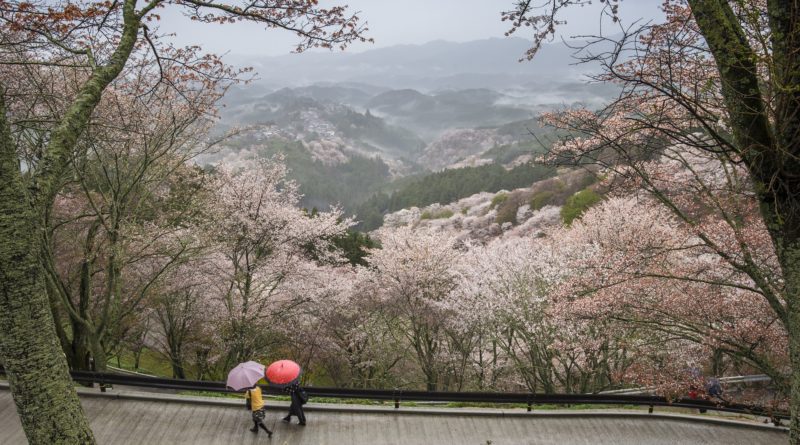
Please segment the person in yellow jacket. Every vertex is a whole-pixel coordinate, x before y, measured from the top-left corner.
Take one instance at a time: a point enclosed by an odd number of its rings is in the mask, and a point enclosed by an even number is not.
[[[253,387],[246,391],[245,397],[246,405],[251,411],[254,427],[249,430],[255,433],[258,433],[258,427],[262,428],[268,435],[270,439],[273,433],[266,426],[264,422],[266,411],[263,400],[261,388],[255,385]]]

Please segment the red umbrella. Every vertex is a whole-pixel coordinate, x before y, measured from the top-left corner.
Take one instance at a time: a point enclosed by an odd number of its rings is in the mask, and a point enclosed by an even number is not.
[[[296,362],[289,360],[279,360],[269,365],[266,370],[265,375],[268,381],[272,384],[278,386],[287,386],[297,382],[301,374],[301,367]]]

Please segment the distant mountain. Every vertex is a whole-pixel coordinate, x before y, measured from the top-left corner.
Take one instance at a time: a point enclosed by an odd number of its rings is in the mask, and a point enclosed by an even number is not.
[[[308,86],[295,88],[292,90],[296,95],[310,97],[323,102],[332,102],[361,107],[367,103],[375,94],[379,94],[387,90],[385,88],[375,87],[371,87],[367,85],[349,86],[344,84],[340,85],[333,85],[316,84]]]
[[[426,139],[431,140],[437,137],[444,131],[455,128],[467,128],[493,126],[534,117],[533,108],[523,106],[503,105],[502,101],[511,102],[510,98],[498,92],[487,89],[473,89],[441,92],[430,95],[423,94],[415,90],[406,89],[389,91],[374,97],[366,105],[370,111],[397,125],[412,129]]]
[[[239,124],[249,125],[260,124],[272,124],[291,134],[298,139],[307,141],[342,139],[342,143],[347,144],[351,150],[369,156],[381,154],[390,159],[413,159],[426,144],[416,134],[406,129],[391,125],[381,118],[367,112],[361,113],[339,102],[346,100],[367,102],[371,96],[363,90],[346,87],[311,86],[297,89],[284,88],[259,97],[244,97],[237,95],[234,102],[229,100],[222,114],[223,122],[230,125]]]
[[[332,205],[341,205],[346,211],[351,212],[361,203],[392,180],[390,166],[378,156],[363,156],[350,150],[340,142],[336,143],[329,140],[305,142],[296,139],[291,135],[267,126],[258,126],[255,130],[241,134],[229,141],[218,151],[206,154],[198,161],[202,164],[213,164],[222,162],[235,168],[250,164],[254,159],[280,156],[289,169],[288,177],[298,183],[302,197],[300,203],[303,207],[325,209]]]
[[[402,45],[370,50],[359,53],[321,52],[310,52],[273,57],[256,58],[231,56],[230,60],[236,64],[253,66],[259,74],[260,82],[274,87],[301,86],[322,82],[356,82],[391,88],[412,88],[430,91],[445,88],[459,89],[474,88],[486,88],[501,89],[523,84],[538,79],[547,79],[556,83],[577,82],[587,70],[587,66],[574,66],[573,50],[561,42],[543,45],[533,62],[518,62],[530,45],[528,40],[517,38],[494,38],[461,43],[436,41],[421,45]]]
[[[427,146],[420,157],[420,163],[430,170],[434,171],[443,169],[452,164],[487,151],[492,148],[514,142],[512,138],[499,135],[495,129],[456,129],[447,131],[440,135]]]
[[[450,90],[427,94],[412,89],[388,90],[356,84],[346,85],[325,84],[294,88],[284,88],[261,95],[234,94],[223,112],[223,121],[232,124],[276,126],[287,137],[305,141],[320,160],[327,157],[342,159],[348,152],[370,157],[377,155],[392,164],[392,174],[402,174],[422,168],[434,171],[440,169],[494,162],[495,156],[486,158],[479,155],[488,149],[533,139],[531,132],[541,133],[535,115],[546,107],[527,104],[511,105],[517,98],[489,89]],[[501,156],[503,165],[514,161],[514,148]]]
[[[369,100],[366,105],[369,107],[379,109],[387,109],[396,108],[400,111],[410,111],[434,105],[435,101],[432,97],[421,93],[413,89],[402,89],[398,90],[391,90],[378,95]]]
[[[535,117],[539,112],[578,103],[594,107],[606,102],[619,91],[614,85],[587,84],[585,76],[590,66],[574,64],[573,49],[562,43],[545,44],[532,62],[518,62],[531,42],[518,38],[495,38],[462,43],[436,41],[421,45],[402,45],[365,51],[360,53],[336,52],[311,52],[273,57],[230,59],[234,63],[255,66],[261,79],[243,89],[232,91],[227,98],[226,121],[241,123],[261,122],[287,110],[292,104],[284,103],[279,110],[271,104],[289,99],[299,107],[308,106],[307,98],[321,103],[345,105],[362,113],[369,109],[372,115],[383,119],[390,125],[407,128],[429,143],[448,129],[494,126]],[[249,110],[240,106],[247,103],[253,105]],[[285,93],[291,97],[280,98]]]

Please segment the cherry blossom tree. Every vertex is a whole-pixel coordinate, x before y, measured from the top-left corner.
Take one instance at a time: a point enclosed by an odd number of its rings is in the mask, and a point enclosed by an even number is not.
[[[220,347],[214,344],[219,338],[216,332],[214,321],[223,308],[216,304],[219,301],[209,294],[211,276],[206,256],[200,253],[184,261],[177,267],[172,267],[146,305],[151,309],[149,316],[151,320],[150,340],[145,343],[167,358],[172,368],[173,378],[187,379],[189,365],[194,363],[197,373],[197,378],[202,378],[207,371],[209,359],[213,350]]]
[[[224,310],[220,328],[223,332],[227,354],[222,367],[250,359],[275,343],[275,327],[283,319],[289,319],[298,308],[309,301],[309,296],[298,290],[297,283],[309,277],[316,270],[311,263],[335,263],[344,261],[331,242],[334,237],[344,235],[353,222],[343,218],[340,210],[336,209],[311,215],[298,206],[300,197],[297,191],[297,184],[286,179],[287,169],[280,159],[270,160],[254,160],[251,168],[235,171],[222,166],[215,168],[213,188],[215,194],[207,236],[216,247],[211,255],[214,278],[214,292]]]
[[[395,329],[401,340],[408,343],[413,350],[415,359],[425,379],[427,390],[437,390],[442,374],[450,357],[447,348],[447,323],[452,314],[450,303],[461,280],[456,266],[461,260],[463,253],[458,247],[457,237],[449,233],[414,230],[408,227],[402,227],[381,232],[379,236],[382,248],[372,251],[369,262],[373,272],[372,280],[378,290],[387,324]]]
[[[161,284],[171,270],[178,267],[202,247],[181,212],[167,212],[169,200],[183,200],[183,204],[193,201],[193,195],[171,190],[166,186],[159,202],[149,204],[161,209],[161,213],[152,213],[150,221],[140,221],[130,215],[123,215],[115,243],[110,240],[100,220],[107,215],[98,216],[83,194],[70,196],[59,195],[52,216],[53,228],[45,258],[49,268],[51,306],[57,321],[56,331],[71,365],[78,369],[88,369],[90,357],[98,369],[104,369],[106,357],[118,352],[122,342],[137,332],[144,335],[142,323],[149,321],[143,315],[153,294],[161,291]],[[109,257],[114,259],[115,281],[110,281]],[[172,218],[181,225],[166,223]],[[193,168],[188,168],[190,175],[196,174]]]
[[[315,274],[315,278],[306,292],[314,297],[291,328],[295,337],[303,347],[299,356],[314,358],[307,361],[330,377],[337,386],[345,387],[374,388],[395,387],[403,378],[393,373],[407,355],[407,345],[403,342],[397,342],[394,334],[386,324],[380,297],[380,290],[375,283],[373,271],[368,268],[338,267],[327,267]]]
[[[52,284],[48,289],[56,303],[53,308],[58,321],[65,317],[70,320],[70,332],[56,327],[63,344],[72,343],[66,350],[72,368],[87,369],[85,349],[89,349],[97,370],[104,370],[110,343],[116,339],[108,333],[124,324],[124,317],[136,314],[152,285],[168,268],[180,263],[178,256],[192,250],[180,242],[171,246],[175,251],[171,261],[159,262],[153,249],[166,249],[165,239],[177,240],[176,235],[187,227],[198,211],[201,175],[186,162],[210,146],[205,139],[209,122],[202,116],[220,95],[213,89],[193,92],[197,100],[180,102],[177,93],[169,91],[155,91],[147,97],[109,94],[80,142],[89,146],[85,157],[71,160],[74,181],[65,181],[64,192],[81,195],[85,207],[81,212],[67,211],[65,215],[48,214],[48,229],[43,258],[46,273]],[[70,269],[63,251],[57,265],[53,251],[57,249],[76,249],[83,258],[81,267]],[[81,243],[63,231],[69,227],[73,233],[76,225],[85,228]],[[145,279],[145,265],[161,264],[148,271],[150,279]],[[142,283],[138,288],[132,285],[135,281]]]
[[[493,384],[516,390],[522,387],[531,392],[596,392],[616,384],[631,361],[630,352],[624,345],[625,333],[611,328],[610,323],[600,317],[582,318],[558,302],[556,290],[574,275],[580,275],[581,260],[571,254],[587,255],[592,246],[580,245],[581,250],[565,250],[562,237],[571,237],[572,229],[564,229],[546,237],[507,238],[493,241],[484,246],[474,246],[470,251],[469,272],[464,274],[472,282],[459,300],[458,320],[481,327],[481,336],[490,339],[491,348],[476,353],[476,365],[495,374]],[[503,377],[498,381],[496,374]]]
[[[566,233],[561,235],[565,258],[581,271],[563,282],[556,290],[563,310],[580,319],[603,319],[622,324],[635,331],[630,336],[641,350],[654,349],[649,345],[657,340],[663,354],[672,350],[672,359],[666,363],[681,365],[659,369],[644,355],[635,359],[639,374],[628,372],[627,377],[650,385],[655,377],[671,389],[695,383],[687,381],[689,362],[711,362],[717,352],[772,376],[780,386],[787,369],[785,331],[748,276],[732,267],[722,256],[708,248],[697,235],[649,197],[638,197],[612,198],[592,209]],[[697,357],[697,351],[704,351],[705,357]],[[688,342],[698,347],[685,347]],[[675,372],[682,366],[684,372]],[[684,356],[681,351],[692,352]]]
[[[572,159],[592,160],[611,167],[627,166],[626,176],[639,182],[682,221],[693,228],[701,243],[724,259],[729,266],[746,275],[750,283],[732,288],[746,287],[762,297],[785,331],[792,366],[783,379],[792,395],[791,443],[800,443],[800,340],[798,333],[798,251],[798,185],[793,171],[797,171],[798,103],[797,85],[800,74],[800,60],[797,56],[797,3],[778,1],[665,1],[666,23],[633,30],[623,28],[623,38],[617,41],[599,37],[614,48],[587,57],[600,62],[605,70],[600,80],[619,82],[625,90],[618,100],[599,112],[580,111],[547,120],[585,135],[566,142],[558,152]],[[660,188],[667,183],[642,165],[649,158],[663,156],[682,163],[693,177],[702,204],[689,209]],[[551,15],[543,14],[530,2],[520,2],[509,16],[516,26],[530,24],[535,31],[535,46],[559,24],[555,16],[558,10],[582,2],[567,0],[549,3]],[[732,174],[724,193],[720,193],[693,169],[692,157],[710,159],[719,175]],[[736,254],[729,254],[711,230],[718,231],[735,244]],[[776,260],[778,274],[770,274],[762,260],[771,256]],[[752,222],[741,210],[757,210],[763,222]],[[758,245],[764,234],[772,246],[759,251]],[[610,13],[614,15],[620,2],[612,2]],[[731,204],[733,196],[741,196],[741,204]],[[702,217],[714,212],[715,218]]]

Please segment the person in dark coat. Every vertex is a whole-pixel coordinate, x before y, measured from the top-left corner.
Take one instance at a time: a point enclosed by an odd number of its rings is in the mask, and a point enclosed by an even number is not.
[[[293,415],[297,416],[299,425],[306,425],[306,419],[302,407],[307,401],[307,395],[297,383],[295,383],[286,387],[285,391],[290,394],[291,402],[288,415],[282,419],[285,422],[289,423]]]
[[[706,384],[706,391],[709,397],[719,399],[720,401],[727,402],[723,397],[723,392],[720,380],[715,377],[711,377]]]

